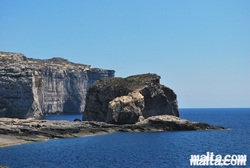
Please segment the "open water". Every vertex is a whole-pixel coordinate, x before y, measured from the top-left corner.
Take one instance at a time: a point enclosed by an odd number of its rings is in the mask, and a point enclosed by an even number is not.
[[[0,148],[0,166],[7,166],[11,168],[74,168],[88,167],[90,168],[101,167],[121,168],[140,167],[145,168],[149,167],[156,168],[183,168],[190,167],[190,155],[195,154],[206,154],[206,152],[212,152],[216,155],[219,154],[223,155],[230,154],[244,154],[250,156],[250,108],[240,109],[180,109],[181,118],[185,118],[193,121],[206,122],[211,124],[225,126],[231,130],[189,131],[138,133],[116,133],[77,138],[59,139],[42,142],[30,143]],[[247,165],[241,167],[250,167],[250,161],[247,161]]]
[[[45,116],[44,119],[49,120],[60,120],[75,121],[73,120],[78,119],[82,120],[82,116],[84,115],[80,114],[76,114],[70,115],[72,114],[64,114],[60,115],[53,115]]]

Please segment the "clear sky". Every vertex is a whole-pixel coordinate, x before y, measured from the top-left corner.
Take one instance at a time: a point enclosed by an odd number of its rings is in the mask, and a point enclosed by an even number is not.
[[[131,75],[145,73],[158,73],[161,77],[161,83],[173,89],[178,94],[179,107],[250,107],[250,0],[244,0],[39,0],[0,0],[0,51],[18,52],[24,54],[28,57],[45,59],[59,56],[74,62],[91,65],[95,67],[116,70],[116,76],[125,77]]]

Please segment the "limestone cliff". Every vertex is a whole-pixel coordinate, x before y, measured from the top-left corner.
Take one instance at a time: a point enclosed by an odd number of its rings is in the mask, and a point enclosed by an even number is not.
[[[117,124],[133,124],[139,121],[152,116],[163,115],[170,115],[179,116],[177,97],[175,93],[169,88],[165,86],[160,84],[160,76],[153,74],[144,74],[140,75],[131,76],[126,78],[113,78],[105,79],[97,81],[89,88],[86,99],[86,105],[85,109],[84,120],[95,121],[103,121],[108,123]]]
[[[85,100],[87,89],[97,80],[105,78],[114,77],[114,70],[106,70],[90,67],[92,66],[74,63],[62,58],[55,58],[44,60],[28,58],[22,54],[5,52],[0,52],[0,117],[15,117],[19,118],[38,117],[46,114],[61,113],[83,113],[85,106]]]

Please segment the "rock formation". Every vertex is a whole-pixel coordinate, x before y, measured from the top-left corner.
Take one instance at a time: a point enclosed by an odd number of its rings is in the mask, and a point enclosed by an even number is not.
[[[23,54],[3,52],[0,52],[0,117],[14,117],[19,118],[38,117],[45,114],[62,113],[83,113],[85,106],[85,100],[87,89],[97,80],[105,78],[114,77],[114,70],[106,70],[90,67],[92,66],[73,63],[61,58],[54,58],[46,60],[34,59],[25,57]]]
[[[48,121],[44,120],[24,119],[20,119],[0,118],[0,146],[10,145],[12,144],[28,142],[37,141],[41,141],[53,138],[76,137],[88,135],[116,132],[149,132],[168,131],[203,130],[207,130],[211,129],[214,130],[227,129],[220,126],[213,126],[205,123],[201,123],[193,122],[181,119],[175,116],[167,115],[162,115],[160,116],[156,116],[150,117],[141,122],[135,124],[115,125],[102,122],[90,121],[77,122],[61,121]]]
[[[168,115],[179,116],[177,100],[176,94],[169,88],[165,86],[160,84],[160,76],[153,74],[144,74],[140,75],[131,76],[126,78],[109,78],[100,80],[95,82],[89,89],[87,93],[84,120],[89,121],[100,121],[115,124],[133,124],[139,121],[152,116],[163,115]]]

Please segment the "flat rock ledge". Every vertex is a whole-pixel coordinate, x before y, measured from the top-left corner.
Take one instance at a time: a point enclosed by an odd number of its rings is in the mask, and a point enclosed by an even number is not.
[[[77,137],[108,133],[117,132],[149,132],[172,131],[197,130],[222,130],[227,128],[220,126],[214,126],[204,123],[193,122],[179,118],[179,117],[167,115],[162,115],[160,116],[156,116],[150,117],[142,121],[135,124],[117,125],[112,124],[108,124],[104,122],[88,121],[75,122],[63,121],[54,121],[44,120],[24,119],[0,118],[0,146],[6,146],[23,143],[30,142],[44,141],[49,139],[58,138],[62,138]]]

